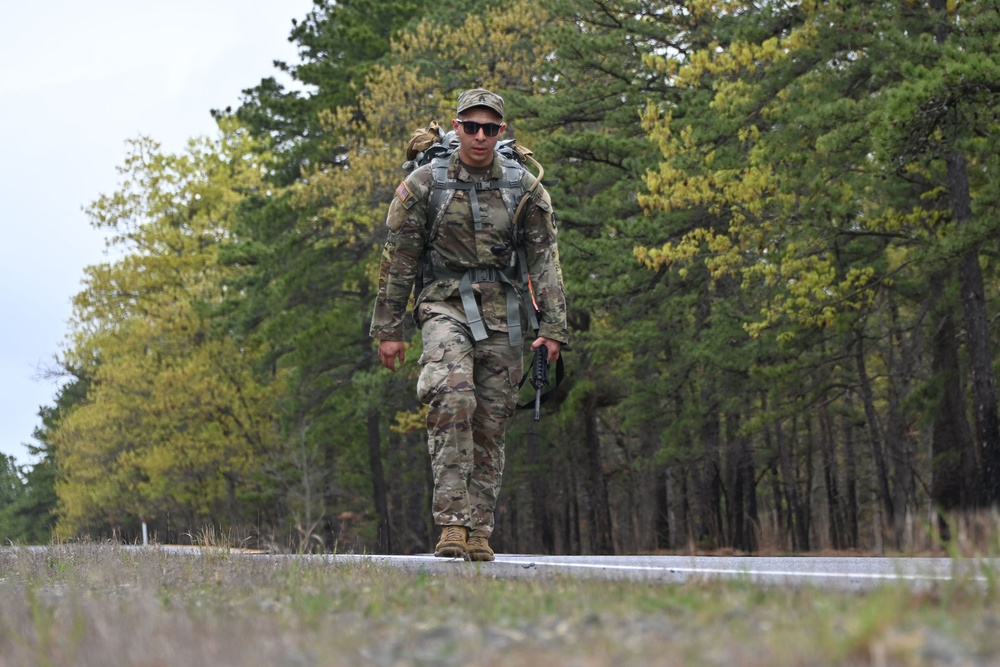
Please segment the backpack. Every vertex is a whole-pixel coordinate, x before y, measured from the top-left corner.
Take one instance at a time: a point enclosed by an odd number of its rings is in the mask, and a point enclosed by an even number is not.
[[[406,148],[406,155],[407,161],[401,166],[408,174],[418,167],[428,163],[434,158],[444,155],[449,155],[458,147],[458,139],[453,131],[446,134],[436,120],[431,120],[428,127],[415,130],[412,134]]]

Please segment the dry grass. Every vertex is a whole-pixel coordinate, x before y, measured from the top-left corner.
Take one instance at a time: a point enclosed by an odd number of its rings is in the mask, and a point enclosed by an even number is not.
[[[640,665],[720,665],[742,667],[801,665],[1000,665],[1000,601],[993,590],[952,582],[918,593],[894,586],[863,594],[762,588],[743,583],[704,582],[679,585],[586,581],[558,577],[517,581],[492,579],[488,566],[457,565],[454,576],[409,575],[371,564],[344,566],[287,557],[258,557],[227,549],[205,549],[191,553],[76,544],[42,550],[0,549],[0,666],[234,665],[456,665],[537,665],[597,667]]]

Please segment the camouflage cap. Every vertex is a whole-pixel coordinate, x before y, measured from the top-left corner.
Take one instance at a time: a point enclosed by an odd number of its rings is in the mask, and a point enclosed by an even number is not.
[[[488,108],[498,113],[501,119],[504,117],[504,101],[502,97],[486,89],[478,88],[465,91],[459,97],[457,107],[457,113],[459,114],[468,109],[479,106]]]

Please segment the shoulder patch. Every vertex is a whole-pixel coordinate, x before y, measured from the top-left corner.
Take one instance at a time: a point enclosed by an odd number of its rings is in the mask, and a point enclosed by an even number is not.
[[[395,196],[403,207],[408,210],[417,202],[417,197],[404,180],[395,190]]]
[[[404,180],[396,189],[395,193],[401,202],[405,204],[408,198],[412,195],[407,187],[407,186]]]
[[[543,211],[550,214],[553,210],[551,199],[547,191],[542,188],[537,188],[532,195],[532,201]]]

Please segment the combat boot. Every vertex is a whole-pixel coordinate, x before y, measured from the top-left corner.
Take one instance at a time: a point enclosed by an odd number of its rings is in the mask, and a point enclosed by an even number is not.
[[[465,558],[467,554],[467,536],[468,528],[463,526],[444,526],[442,532],[440,539],[435,548],[434,556],[438,557]]]
[[[469,535],[467,542],[467,558],[471,561],[493,561],[495,557],[494,552],[489,545],[487,537],[480,535]]]

